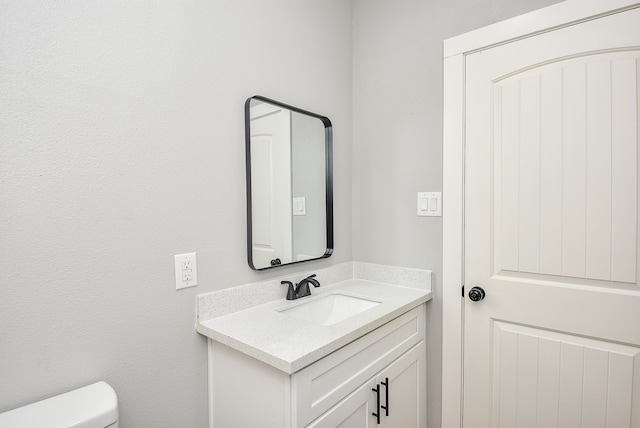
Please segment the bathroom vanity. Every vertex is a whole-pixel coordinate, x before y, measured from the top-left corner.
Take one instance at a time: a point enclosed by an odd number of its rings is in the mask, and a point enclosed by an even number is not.
[[[426,302],[432,298],[430,290],[406,287],[359,279],[350,279],[316,289],[312,296],[293,301],[282,298],[210,318],[198,315],[197,331],[209,338],[209,402],[211,427],[247,426],[274,427],[363,427],[374,426],[397,427],[426,427],[426,369],[425,320]],[[209,302],[224,301],[226,297],[218,296],[217,301],[209,292]]]

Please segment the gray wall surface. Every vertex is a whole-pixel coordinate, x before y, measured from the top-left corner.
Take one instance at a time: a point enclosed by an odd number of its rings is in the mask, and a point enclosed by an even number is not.
[[[326,150],[325,125],[320,119],[294,112],[291,117],[292,147],[291,151],[292,167],[292,198],[305,197],[306,215],[296,215],[292,217],[293,241],[293,260],[299,260],[298,255],[319,257],[326,253],[327,248],[326,227],[327,223],[326,206]]]
[[[418,218],[415,213],[416,191],[440,191],[442,170],[442,39],[555,2],[551,0],[377,0],[109,1],[71,2],[0,0],[0,345],[0,412],[100,380],[108,381],[118,392],[122,427],[207,427],[206,340],[195,332],[195,294],[352,260],[435,270],[436,297],[430,304],[429,335],[429,427],[440,426],[441,218]],[[256,93],[330,117],[334,126],[334,183],[335,253],[330,259],[260,273],[251,271],[246,264],[244,137],[243,102]],[[172,255],[193,251],[198,252],[198,287],[175,291]]]
[[[191,0],[44,1],[0,0],[0,353],[0,412],[100,380],[108,381],[119,395],[122,428],[207,427],[206,339],[195,332],[195,294],[201,293],[351,260],[351,5],[343,0]],[[257,273],[249,268],[246,259],[244,101],[256,93],[330,117],[335,125],[335,209],[337,250],[329,260]],[[199,286],[175,291],[173,254],[197,251]]]
[[[557,2],[551,0],[353,0],[353,224],[353,259],[359,261],[434,270],[434,298],[428,305],[427,331],[428,423],[429,428],[441,426],[442,266],[442,218],[416,216],[417,191],[442,191],[443,40]],[[443,195],[443,216],[447,208],[446,195]]]

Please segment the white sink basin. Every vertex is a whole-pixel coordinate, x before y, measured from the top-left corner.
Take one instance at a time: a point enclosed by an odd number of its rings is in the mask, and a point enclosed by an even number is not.
[[[380,304],[379,302],[359,297],[341,294],[332,294],[286,309],[280,310],[280,312],[297,319],[313,322],[317,324],[325,326],[332,325]]]

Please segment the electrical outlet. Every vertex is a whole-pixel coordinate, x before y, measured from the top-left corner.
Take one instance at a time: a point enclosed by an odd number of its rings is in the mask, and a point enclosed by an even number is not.
[[[175,269],[175,276],[176,290],[189,287],[196,286],[197,284],[197,275],[196,252],[178,255],[174,255]]]

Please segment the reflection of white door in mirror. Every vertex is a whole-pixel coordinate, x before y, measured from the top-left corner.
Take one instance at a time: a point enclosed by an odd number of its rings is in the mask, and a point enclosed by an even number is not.
[[[251,156],[251,165],[252,207],[252,241],[253,261],[255,266],[269,266],[272,259],[279,259],[283,264],[292,262],[292,230],[291,147],[291,111],[269,104],[260,104],[251,107],[251,151],[255,156]]]

